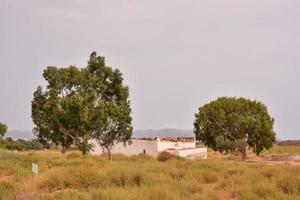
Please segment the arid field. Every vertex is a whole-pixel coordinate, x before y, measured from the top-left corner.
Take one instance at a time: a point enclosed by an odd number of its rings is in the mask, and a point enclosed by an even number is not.
[[[112,162],[108,161],[106,156],[83,156],[75,150],[63,155],[58,151],[39,151],[16,153],[0,150],[0,200],[19,199],[37,199],[42,200],[59,199],[70,200],[68,199],[123,200],[131,199],[138,200],[204,200],[209,199],[213,200],[234,199],[250,200],[261,199],[287,199],[291,200],[300,199],[300,165],[282,162],[266,163],[262,161],[264,156],[270,153],[293,154],[300,154],[300,147],[273,147],[273,149],[263,153],[258,162],[244,162],[231,159],[230,156],[226,156],[210,151],[208,160],[187,160],[175,158],[162,162],[150,157],[142,156],[127,157],[120,155],[114,155]],[[35,177],[31,171],[32,162],[38,163],[40,173]]]

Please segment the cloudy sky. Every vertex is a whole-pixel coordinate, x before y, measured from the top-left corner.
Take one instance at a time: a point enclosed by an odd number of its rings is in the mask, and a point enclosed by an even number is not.
[[[81,67],[85,66],[90,53],[94,50],[106,57],[108,65],[120,68],[129,87],[134,119],[133,124],[136,129],[182,128],[193,129],[194,114],[200,106],[220,96],[242,96],[262,101],[267,105],[272,116],[276,119],[275,129],[280,139],[300,139],[300,0],[204,0],[176,1],[112,0],[108,1],[92,0],[88,1],[74,0],[0,0],[0,120],[8,125],[10,130],[31,130],[33,126],[31,119],[31,101],[34,91],[38,85],[46,85],[41,76],[44,68],[50,65],[61,66],[76,65]]]

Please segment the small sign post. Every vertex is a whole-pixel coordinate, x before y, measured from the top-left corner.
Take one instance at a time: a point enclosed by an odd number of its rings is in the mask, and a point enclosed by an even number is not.
[[[34,174],[38,174],[38,165],[34,163],[32,163],[32,171]]]
[[[32,171],[34,174],[34,184],[33,182],[34,186],[34,191],[36,191],[36,177],[38,173],[38,165],[36,163],[32,163]]]

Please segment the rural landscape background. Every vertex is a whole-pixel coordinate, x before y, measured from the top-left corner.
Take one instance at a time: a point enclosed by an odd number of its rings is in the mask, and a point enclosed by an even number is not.
[[[195,200],[300,200],[300,130],[299,126],[300,112],[300,2],[296,0],[231,0],[151,1],[53,0],[49,1],[29,0],[0,0],[0,200]],[[166,148],[160,148],[160,142],[166,144]],[[151,146],[141,146],[145,141]],[[199,152],[186,154],[178,152]]]

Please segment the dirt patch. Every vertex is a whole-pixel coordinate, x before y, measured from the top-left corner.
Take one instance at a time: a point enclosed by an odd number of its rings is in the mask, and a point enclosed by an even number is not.
[[[251,163],[256,163],[261,162],[267,164],[273,165],[282,164],[299,165],[300,165],[300,155],[283,155],[271,154],[264,157],[265,158],[259,157],[248,157],[248,160],[247,158],[246,162]]]
[[[265,158],[265,160],[270,161],[289,161],[300,162],[300,155],[282,155],[270,154],[272,155],[267,155]]]
[[[264,163],[272,165],[282,164],[295,165],[300,165],[300,162],[290,161],[263,161]]]

